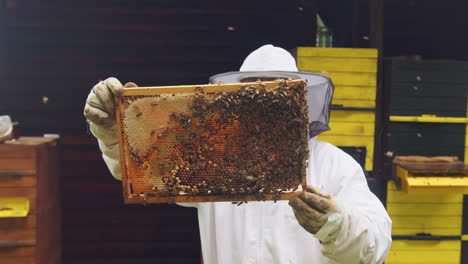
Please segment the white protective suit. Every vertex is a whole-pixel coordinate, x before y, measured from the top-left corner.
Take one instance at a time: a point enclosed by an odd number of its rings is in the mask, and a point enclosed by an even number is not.
[[[269,202],[251,202],[237,206],[230,203],[199,203],[195,205],[198,209],[198,213],[203,255],[205,264],[270,263],[302,263],[330,263],[351,264],[366,263],[370,264],[383,263],[388,253],[391,242],[391,222],[386,211],[379,200],[369,189],[361,167],[354,159],[333,145],[311,139],[309,144],[310,154],[307,182],[333,195],[343,211],[341,215],[332,220],[338,223],[331,223],[332,229],[336,224],[339,228],[333,235],[320,241],[313,235],[304,230],[298,223],[287,201]],[[327,224],[321,229],[327,229]]]
[[[314,236],[305,230],[298,222],[288,201],[268,202],[250,202],[238,206],[228,202],[184,204],[180,205],[196,207],[198,212],[203,258],[205,264],[276,263],[280,264],[293,263],[337,263],[350,264],[367,263],[372,264],[383,263],[388,253],[391,243],[391,221],[381,202],[369,189],[361,166],[350,156],[331,144],[318,141],[314,138],[309,141],[310,154],[307,173],[307,183],[320,189],[331,195],[339,208],[337,212],[328,215],[328,220]],[[240,71],[297,71],[293,57],[282,49],[267,44],[248,56]],[[115,144],[109,148],[100,141],[100,146],[105,160],[114,176],[118,177],[119,173],[115,171],[118,163],[118,155],[108,153],[118,151]],[[91,126],[93,134],[100,136],[99,128]]]

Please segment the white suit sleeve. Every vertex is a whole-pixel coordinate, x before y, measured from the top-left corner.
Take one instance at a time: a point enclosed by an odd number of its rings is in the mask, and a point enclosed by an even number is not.
[[[337,227],[322,242],[322,251],[323,255],[334,263],[360,264],[361,263],[378,264],[383,263],[389,251],[391,243],[391,221],[385,209],[380,201],[370,190],[361,167],[352,157],[338,149],[332,153],[332,162],[330,180],[326,182],[333,186],[329,186],[328,190],[333,190],[333,194],[342,210],[342,214],[339,218]]]

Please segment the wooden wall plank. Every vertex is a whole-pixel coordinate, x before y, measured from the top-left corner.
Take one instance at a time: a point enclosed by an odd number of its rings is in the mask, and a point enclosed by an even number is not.
[[[443,3],[439,1],[431,0],[394,0],[390,1],[385,1],[385,22],[384,41],[385,45],[384,56],[397,56],[420,55],[424,58],[429,59],[445,59],[468,60],[468,53],[463,45],[468,39],[464,34],[458,34],[466,29],[467,22],[465,15],[468,5],[467,1],[448,1]]]

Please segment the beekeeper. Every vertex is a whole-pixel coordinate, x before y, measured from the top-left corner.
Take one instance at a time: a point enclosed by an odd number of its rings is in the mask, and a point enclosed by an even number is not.
[[[227,202],[184,204],[198,208],[198,214],[203,258],[205,264],[274,263],[282,264],[291,263],[341,263],[347,264],[360,263],[383,263],[388,253],[391,243],[391,221],[381,202],[369,189],[361,166],[350,156],[331,144],[315,140],[315,136],[328,129],[329,109],[333,87],[329,78],[312,73],[298,72],[294,58],[286,50],[270,45],[265,45],[251,53],[245,60],[239,71],[222,74],[212,77],[211,82],[223,81],[224,83],[276,78],[302,78],[308,80],[309,111],[311,138],[309,144],[310,154],[307,178],[309,186],[305,186],[299,196],[289,201],[269,202],[249,202],[240,206]],[[123,85],[115,78],[109,78],[95,85],[88,97],[84,111],[92,132],[97,137],[105,161],[114,177],[120,179],[119,151],[116,127],[113,97]],[[130,82],[126,87],[137,86]]]

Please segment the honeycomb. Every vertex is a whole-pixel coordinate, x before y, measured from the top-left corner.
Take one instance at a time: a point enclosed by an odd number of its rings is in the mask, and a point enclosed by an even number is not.
[[[164,197],[174,197],[185,196],[188,203],[192,197],[198,197],[196,201],[204,201],[203,197],[217,196],[219,201],[280,200],[283,193],[295,191],[299,185],[304,183],[308,156],[308,129],[309,125],[305,81],[282,81],[231,85],[229,91],[215,85],[193,86],[185,91],[178,89],[176,93],[170,89],[148,88],[140,95],[133,93],[129,95],[123,94],[117,98],[117,111],[124,182],[130,185],[130,197],[154,197],[153,202],[165,202]]]

